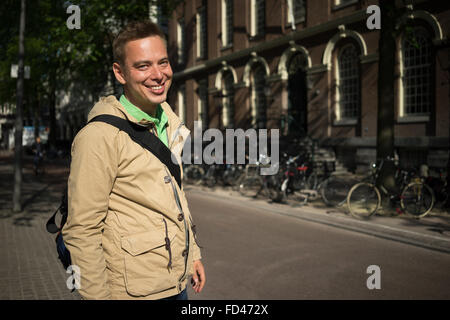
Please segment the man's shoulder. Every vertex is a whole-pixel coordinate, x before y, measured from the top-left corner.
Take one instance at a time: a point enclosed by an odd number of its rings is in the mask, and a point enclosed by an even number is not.
[[[90,111],[88,115],[88,121],[89,121],[96,116],[102,114],[109,114],[121,117],[123,118],[124,116],[124,109],[122,105],[117,99],[114,95],[109,95],[111,96],[102,97],[95,103],[93,107]]]
[[[119,131],[118,128],[104,122],[96,121],[87,123],[76,135],[73,141],[73,145],[88,145],[91,147],[95,148],[100,145],[113,143],[114,140]]]

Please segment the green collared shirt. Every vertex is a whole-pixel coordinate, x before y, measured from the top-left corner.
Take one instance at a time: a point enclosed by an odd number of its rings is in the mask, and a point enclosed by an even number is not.
[[[127,112],[139,121],[146,120],[154,123],[156,129],[157,135],[162,142],[168,147],[168,144],[166,132],[166,125],[168,122],[167,116],[161,106],[162,105],[158,105],[156,112],[156,116],[154,118],[134,105],[123,95],[120,98],[120,102],[125,108]]]

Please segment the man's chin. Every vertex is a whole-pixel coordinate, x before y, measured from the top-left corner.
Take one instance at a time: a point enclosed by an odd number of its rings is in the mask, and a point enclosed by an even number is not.
[[[147,101],[152,104],[157,105],[162,103],[166,101],[167,96],[165,93],[164,95],[158,96],[147,97]]]

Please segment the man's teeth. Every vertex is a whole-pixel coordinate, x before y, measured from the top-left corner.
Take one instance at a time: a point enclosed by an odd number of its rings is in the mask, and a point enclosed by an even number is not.
[[[158,90],[162,88],[162,86],[152,86],[151,89]]]

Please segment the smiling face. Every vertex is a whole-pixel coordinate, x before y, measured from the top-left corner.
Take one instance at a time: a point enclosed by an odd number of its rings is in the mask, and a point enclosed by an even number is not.
[[[149,37],[127,42],[124,47],[124,60],[122,64],[114,63],[113,68],[116,78],[124,87],[125,95],[128,100],[148,114],[154,115],[157,106],[166,100],[168,91],[171,85],[173,73],[169,61],[165,42],[160,36],[151,36]]]

